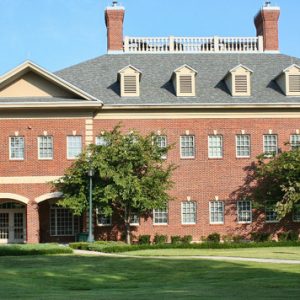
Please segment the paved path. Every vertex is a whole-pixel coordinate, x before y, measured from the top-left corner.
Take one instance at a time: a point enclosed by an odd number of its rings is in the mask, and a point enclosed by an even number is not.
[[[229,261],[239,261],[254,262],[265,263],[286,264],[300,264],[300,260],[273,259],[253,258],[238,257],[214,256],[143,256],[127,255],[121,254],[105,253],[93,251],[79,250],[74,250],[74,253],[78,255],[92,255],[96,256],[117,257],[127,258],[158,259],[206,259],[210,260]]]

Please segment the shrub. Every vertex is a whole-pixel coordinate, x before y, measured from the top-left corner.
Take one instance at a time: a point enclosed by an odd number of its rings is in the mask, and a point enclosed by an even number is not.
[[[34,255],[40,255],[61,254],[69,254],[74,252],[71,248],[53,243],[54,244],[35,244],[13,245],[6,245],[0,246],[0,256],[13,256]]]
[[[138,244],[150,244],[150,235],[140,235],[138,239]]]
[[[163,244],[167,243],[167,235],[160,235],[156,234],[154,237],[153,243],[154,242],[156,244]]]
[[[230,234],[222,236],[222,241],[223,239],[224,243],[229,243],[233,242],[233,235]]]
[[[252,232],[251,235],[251,239],[256,242],[265,242],[269,240],[270,238],[270,233],[264,232]]]
[[[181,242],[181,237],[179,236],[171,236],[171,244],[180,244]]]
[[[184,244],[190,244],[192,241],[192,236],[190,235],[186,235],[181,238],[181,242]]]
[[[236,235],[232,236],[232,239],[234,243],[241,243],[244,239],[244,237],[240,235]]]
[[[299,237],[298,238],[298,233],[296,231],[290,230],[286,232],[282,232],[278,234],[278,240],[281,241],[297,241]]]
[[[207,242],[211,242],[218,243],[220,242],[220,234],[215,232],[216,233],[209,234],[206,239]]]

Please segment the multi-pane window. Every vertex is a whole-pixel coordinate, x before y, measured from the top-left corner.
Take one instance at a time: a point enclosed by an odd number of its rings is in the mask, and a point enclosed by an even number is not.
[[[105,146],[109,145],[108,144],[108,140],[107,142],[106,137],[102,136],[97,136],[96,139],[96,145]]]
[[[192,201],[181,202],[182,218],[182,224],[196,224],[196,202]]]
[[[132,212],[130,216],[130,225],[134,226],[138,226],[139,224],[139,214],[135,212]]]
[[[66,208],[60,207],[56,205],[51,205],[50,212],[50,234],[53,236],[70,236],[74,235],[74,216],[70,210]]]
[[[38,158],[41,159],[53,159],[53,137],[51,136],[41,136],[39,137],[38,138]]]
[[[273,204],[268,204],[265,208],[265,214],[266,222],[277,222],[277,213],[275,211],[275,205]]]
[[[239,223],[251,223],[252,221],[252,209],[251,202],[249,201],[238,201],[237,204],[237,219]]]
[[[67,136],[67,158],[69,159],[73,159],[77,157],[81,153],[82,149],[82,137],[80,136]]]
[[[100,211],[97,208],[97,225],[102,226],[111,226],[112,224],[112,216],[108,216],[104,214]]]
[[[290,141],[291,149],[294,150],[300,149],[300,134],[295,134],[290,136]]]
[[[156,142],[158,146],[158,147],[162,148],[166,148],[167,146],[167,137],[162,135],[158,135],[157,137],[156,135]],[[161,158],[166,159],[167,157],[167,155],[165,154],[161,156],[163,157]]]
[[[300,222],[300,204],[295,204],[293,212],[293,221],[298,222]]]
[[[275,155],[278,153],[277,136],[278,135],[272,134],[268,134],[263,136],[263,141],[264,153],[269,156]]]
[[[24,154],[25,150],[24,145],[25,145],[24,141],[24,137],[20,136],[13,136],[15,137],[10,137],[10,143],[9,154],[9,158],[12,160],[23,160],[24,158]]]
[[[250,135],[240,134],[238,135],[236,135],[236,156],[239,157],[250,157]]]
[[[194,158],[195,156],[195,137],[191,135],[180,136],[180,146],[181,158]]]
[[[167,224],[168,222],[168,213],[167,208],[163,208],[165,209],[154,209],[153,212],[153,223],[156,224]]]
[[[223,139],[222,135],[210,135],[208,138],[208,157],[211,158],[222,158],[223,156]]]
[[[212,201],[209,203],[210,217],[210,223],[213,224],[223,224],[224,222],[224,202],[220,201]]]

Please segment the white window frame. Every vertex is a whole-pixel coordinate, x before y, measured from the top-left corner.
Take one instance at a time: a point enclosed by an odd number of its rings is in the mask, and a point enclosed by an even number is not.
[[[166,148],[167,146],[167,136],[165,135],[157,135],[156,138],[156,142],[158,147],[161,148]],[[165,154],[160,157],[163,159],[167,159],[167,154]]]
[[[166,208],[164,209],[153,209],[153,225],[157,225],[159,226],[164,225],[162,226],[168,225],[168,220],[169,216],[168,213],[168,209]],[[158,222],[154,221],[156,220],[156,214],[165,214],[166,216],[167,221],[165,222]],[[160,217],[161,219],[163,218],[161,217]]]
[[[276,134],[264,134],[263,137],[263,153],[268,157],[272,157],[273,155],[277,155],[278,153],[278,135]],[[268,137],[269,137],[272,136],[276,137],[276,148],[275,153],[266,151],[266,147],[271,147],[270,145],[266,145],[267,140],[265,139]]]
[[[237,222],[240,224],[251,224],[252,222],[252,202],[247,200],[243,200],[241,201],[237,201]],[[241,211],[240,205],[243,203],[250,203],[250,210],[249,208],[250,216],[250,220],[248,221],[239,220],[241,219],[240,216],[240,212],[243,211],[241,212],[245,212],[249,211],[244,209],[242,210]]]
[[[45,136],[38,136],[38,159],[41,160],[53,160],[54,155],[54,151],[53,136],[49,135]],[[45,145],[44,143],[41,144],[41,140],[44,138],[48,138],[46,139],[50,138],[51,142],[51,158],[50,156],[48,157],[41,157],[41,145],[44,145]],[[47,142],[46,142],[46,146],[47,144],[48,146]]]
[[[105,140],[105,136],[96,136],[95,141],[95,145],[102,146],[107,146],[108,144],[109,143]]]
[[[219,134],[215,134],[217,135],[209,135],[208,138],[208,158],[213,159],[222,159],[224,155],[223,139],[223,135]],[[219,149],[221,149],[220,157],[219,155],[212,155],[211,153],[211,149],[216,149],[214,148]],[[215,138],[220,138],[220,140],[221,144],[217,146],[215,144],[211,144],[212,139],[214,139]]]
[[[194,201],[185,201],[181,202],[181,224],[186,225],[195,225],[197,222],[197,203]],[[185,204],[189,205],[193,205],[193,208],[194,212],[185,213],[188,214],[192,215],[193,213],[194,217],[194,221],[190,222],[184,221],[184,205],[187,205]],[[188,209],[190,209],[189,207]]]
[[[300,203],[299,203],[295,204],[295,205],[293,213],[293,222],[300,222]],[[296,214],[296,210],[298,211]],[[295,217],[298,216],[298,218]]]
[[[130,218],[130,226],[139,226],[140,224],[140,218],[138,213],[132,212]],[[137,222],[134,222],[135,219],[137,219]]]
[[[300,149],[300,134],[291,134],[290,137],[290,142],[291,150],[293,150]]]
[[[12,160],[19,161],[23,161],[25,158],[25,137],[23,136],[10,136],[9,139],[9,159]],[[13,154],[12,147],[12,140],[15,139],[22,139],[23,141],[23,148],[19,148],[23,150],[22,153],[22,157],[12,157],[12,152]]]
[[[237,134],[236,137],[236,157],[239,158],[249,158],[251,155],[251,138],[250,134]],[[247,146],[239,144],[239,137],[247,137],[248,139],[249,145]],[[249,155],[239,155],[239,149],[240,151],[239,147],[244,147],[244,148],[248,147]]]
[[[82,136],[80,135],[68,135],[66,139],[67,143],[67,159],[77,159],[77,157],[81,154],[82,150]],[[70,156],[69,153],[70,148],[71,148],[69,144],[69,139],[71,138],[80,138],[80,145],[81,145],[79,153],[76,155]]]
[[[277,215],[274,211],[275,205],[268,205],[268,203],[265,207],[265,222],[268,223],[278,223],[278,221],[275,217],[275,219],[269,219],[267,218],[268,214],[274,214],[276,217]]]
[[[210,201],[209,204],[209,216],[210,224],[224,224],[225,218],[225,214],[224,212],[225,208],[224,201],[220,201],[214,200],[216,201]],[[216,204],[216,203],[222,207],[222,221],[212,221],[213,217],[212,219],[213,214],[217,214],[218,216],[218,211],[213,210],[213,208],[215,209],[214,205],[212,204]]]
[[[54,204],[53,203],[50,207],[50,236],[73,236],[75,235],[74,216],[71,211],[70,209],[62,207],[57,206]],[[57,225],[58,221],[57,222],[58,216],[58,211],[61,211],[64,210],[71,214],[72,216],[72,232],[69,234],[58,234],[58,229]],[[54,229],[55,233],[53,235],[52,220],[52,213],[54,210],[54,214],[55,222]]]
[[[194,159],[195,157],[195,136],[193,135],[181,135],[180,138],[180,158],[183,159]],[[182,149],[183,151],[182,147],[183,149],[182,143],[184,138],[186,138],[187,137],[192,138],[192,142],[193,146],[192,144],[193,155],[192,156],[188,155],[190,156],[183,156],[183,152]],[[188,148],[192,148],[190,147],[185,147]]]
[[[96,210],[96,218],[97,226],[102,227],[108,227],[112,226],[112,216],[106,216],[102,213],[100,211],[97,207]],[[105,223],[103,222],[99,222],[99,217],[105,219],[106,219],[110,222]]]

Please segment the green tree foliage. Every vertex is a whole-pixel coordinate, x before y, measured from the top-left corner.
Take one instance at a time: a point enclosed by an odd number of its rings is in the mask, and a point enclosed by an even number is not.
[[[259,205],[275,204],[275,209],[278,219],[282,219],[293,210],[295,204],[300,202],[300,150],[290,150],[292,151],[283,152],[276,156],[269,158],[262,155],[258,158],[258,162],[249,169],[251,174],[250,179],[248,182],[252,187],[248,189],[249,195]]]
[[[133,212],[139,215],[147,215],[153,208],[164,208],[171,199],[169,191],[173,184],[171,177],[175,166],[166,162],[162,157],[166,155],[170,147],[162,148],[157,145],[157,136],[154,134],[143,136],[136,132],[130,132],[130,134],[122,134],[120,126],[116,126],[112,131],[105,131],[101,136],[102,141],[101,145],[90,145],[86,151],[81,154],[71,167],[67,169],[65,175],[54,183],[54,188],[64,194],[64,198],[58,202],[61,206],[72,209],[74,213],[79,215],[88,209],[89,182],[88,171],[91,167],[94,171],[93,182],[93,205],[99,209],[105,216],[111,216],[113,212],[119,214],[120,218],[124,221],[126,236],[126,241],[130,244],[130,219]]]

